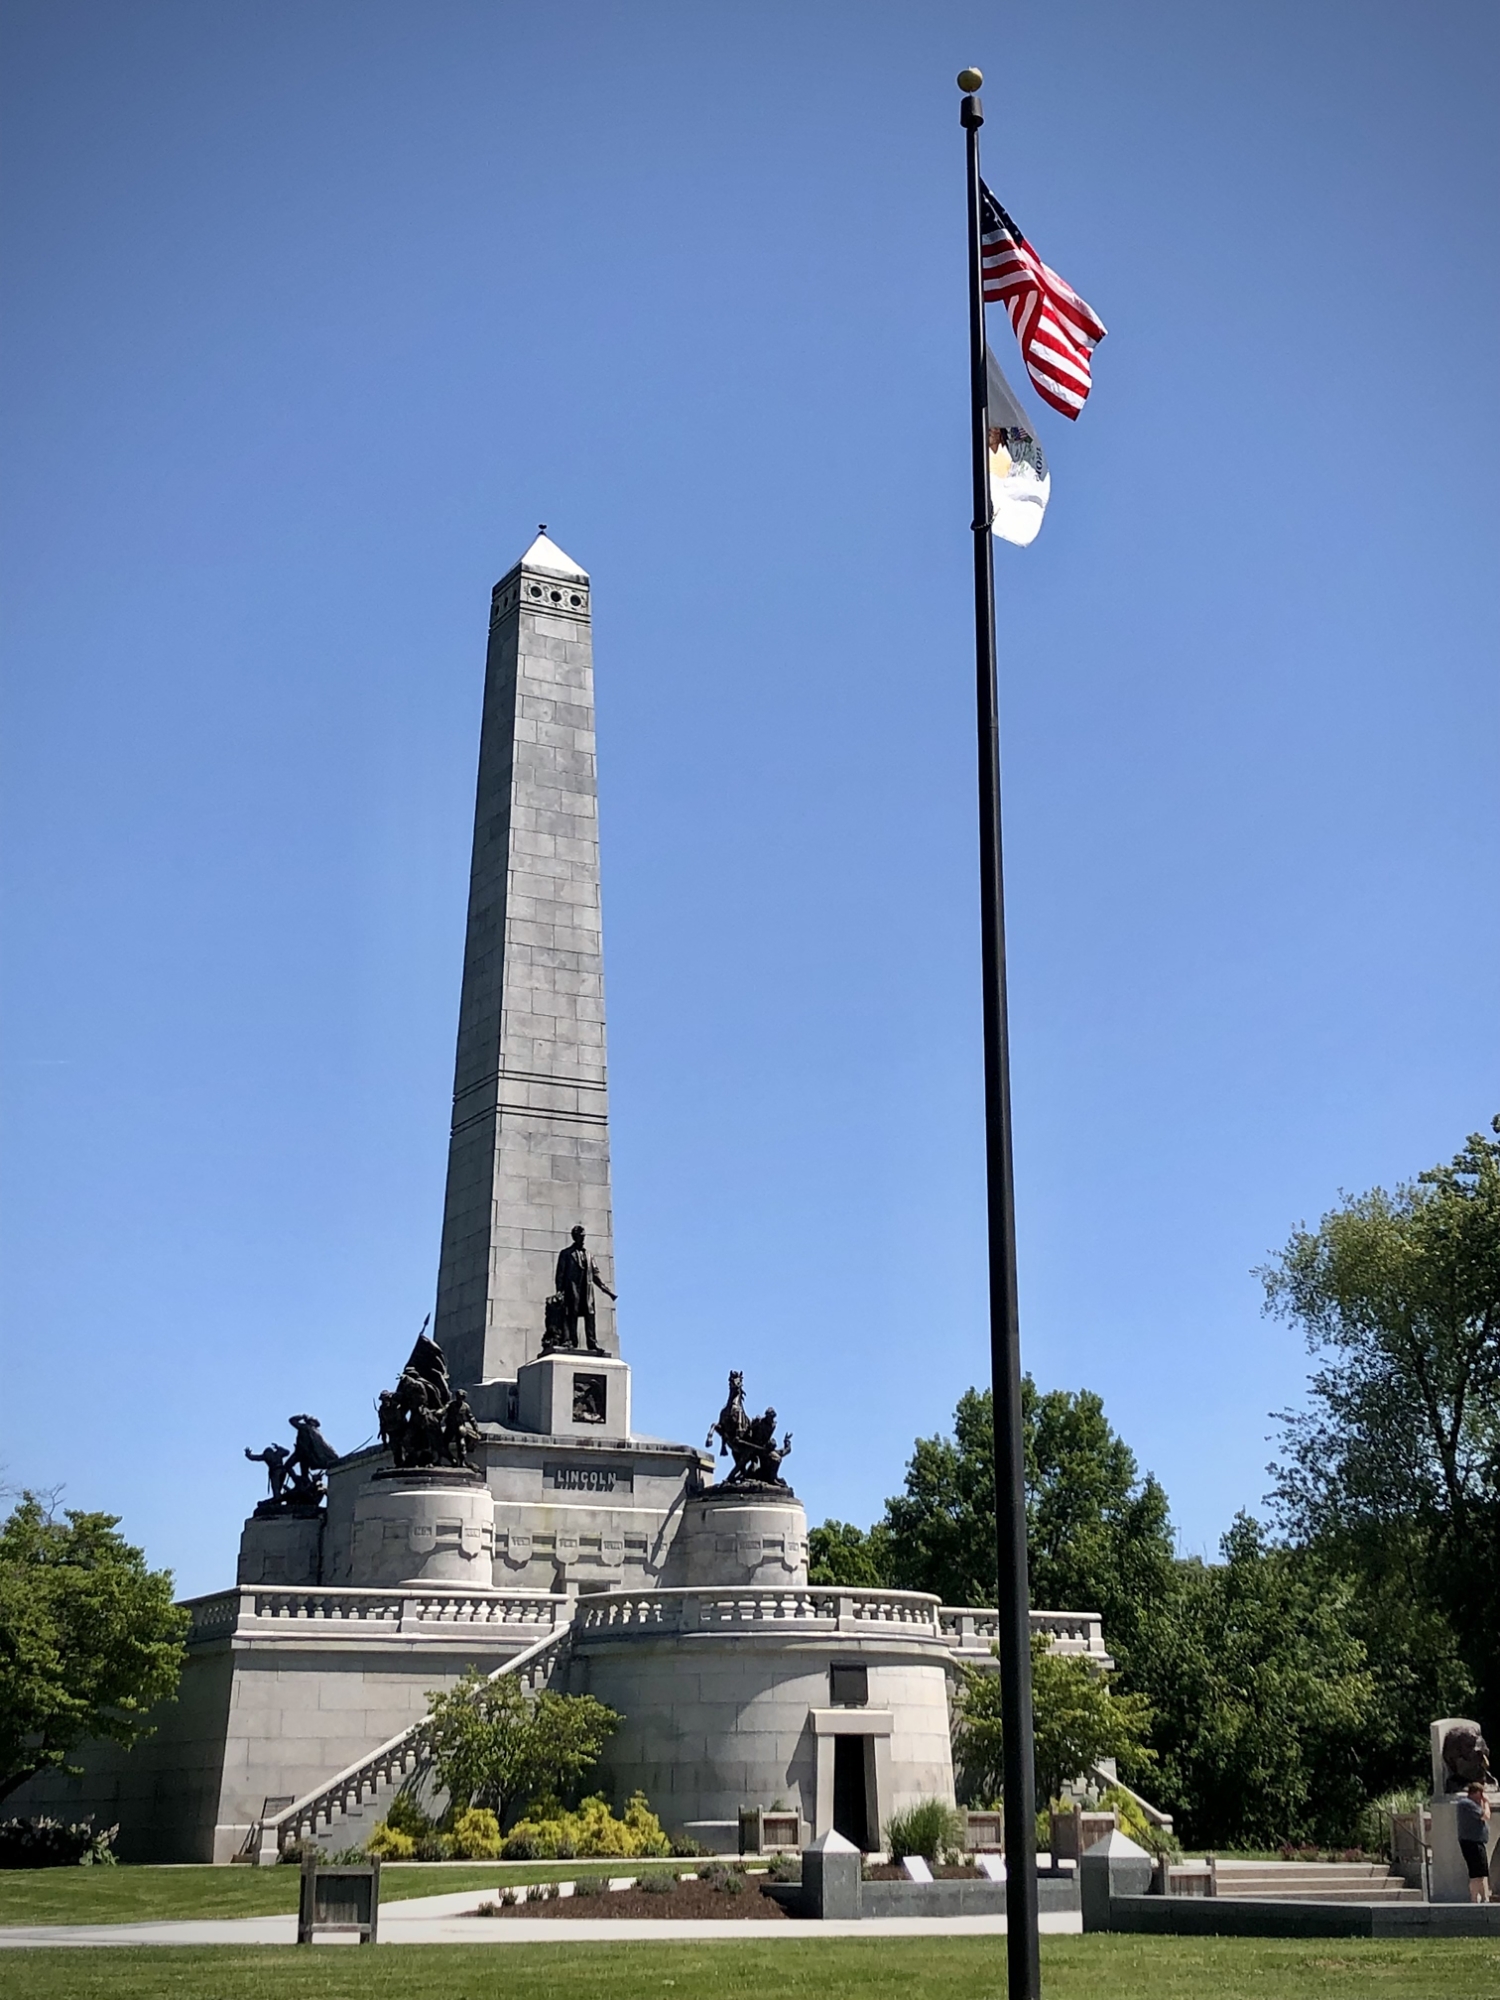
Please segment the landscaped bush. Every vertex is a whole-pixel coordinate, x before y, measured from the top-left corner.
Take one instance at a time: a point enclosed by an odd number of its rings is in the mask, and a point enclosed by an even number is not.
[[[511,1830],[501,1851],[505,1859],[549,1859],[616,1855],[623,1858],[667,1857],[671,1845],[643,1794],[637,1793],[628,1802],[623,1818],[615,1818],[602,1795],[585,1799],[574,1812],[552,1810],[544,1817],[521,1819]]]
[[[1151,1854],[1173,1856],[1180,1852],[1179,1846],[1171,1834],[1149,1821],[1134,1797],[1124,1787],[1112,1786],[1102,1791],[1098,1803],[1099,1811],[1115,1811],[1121,1831]]]
[[[366,1842],[365,1851],[370,1857],[386,1861],[406,1861],[415,1858],[416,1842],[413,1836],[392,1825],[388,1819],[377,1822]]]
[[[664,1871],[658,1871],[646,1875],[641,1878],[638,1885],[643,1892],[654,1894],[667,1894],[675,1892],[677,1885],[677,1878],[671,1873]]]
[[[119,1827],[96,1831],[90,1819],[68,1825],[44,1815],[36,1818],[12,1818],[0,1823],[0,1868],[41,1868],[59,1866],[116,1865],[112,1845]]]
[[[892,1816],[885,1829],[886,1845],[894,1862],[916,1854],[934,1863],[949,1853],[963,1853],[965,1824],[961,1815],[939,1800],[928,1800]]]
[[[471,1807],[456,1818],[447,1843],[453,1859],[481,1861],[499,1859],[503,1843],[497,1816],[486,1809]]]
[[[399,1791],[393,1799],[385,1817],[385,1824],[417,1841],[436,1831],[436,1823],[418,1804],[416,1800],[409,1792]]]

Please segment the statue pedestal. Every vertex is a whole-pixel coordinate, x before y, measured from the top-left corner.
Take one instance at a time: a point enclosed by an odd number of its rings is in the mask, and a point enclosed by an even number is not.
[[[236,1581],[243,1585],[316,1586],[321,1580],[321,1559],[325,1514],[320,1508],[274,1509],[266,1502],[246,1521],[241,1538]]]
[[[481,1475],[440,1467],[378,1473],[360,1487],[354,1506],[351,1583],[357,1587],[437,1583],[489,1588],[493,1582],[494,1500]]]
[[[549,1352],[519,1368],[517,1386],[517,1421],[521,1429],[543,1435],[605,1441],[625,1440],[630,1437],[631,1401],[629,1365],[615,1358],[582,1350],[562,1349]]]
[[[807,1581],[807,1525],[804,1506],[791,1491],[762,1487],[717,1486],[686,1500],[675,1552],[681,1552],[683,1583],[689,1587],[799,1585]]]

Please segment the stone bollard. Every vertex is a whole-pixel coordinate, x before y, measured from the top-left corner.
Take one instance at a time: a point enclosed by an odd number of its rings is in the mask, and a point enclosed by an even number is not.
[[[802,1915],[822,1919],[858,1919],[861,1915],[862,1852],[836,1831],[829,1831],[802,1851]]]
[[[1111,1897],[1148,1894],[1155,1866],[1150,1855],[1126,1835],[1116,1829],[1087,1849],[1078,1863],[1083,1930],[1103,1932],[1112,1928]]]

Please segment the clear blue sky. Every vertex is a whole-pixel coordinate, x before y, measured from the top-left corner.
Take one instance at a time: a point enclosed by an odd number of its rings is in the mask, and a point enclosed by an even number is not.
[[[1336,1197],[1445,1158],[1498,1108],[1495,98],[1500,12],[1484,3],[869,5],[183,3],[10,0],[3,10],[5,1475],[111,1511],[193,1592],[225,1584],[261,1472],[239,1458],[309,1409],[341,1448],[359,1442],[434,1293],[488,594],[541,521],[593,574],[621,1327],[645,1429],[700,1439],[731,1364],[789,1421],[808,1511],[867,1521],[985,1362],[959,65],[987,70],[986,171],[1025,229],[1106,319],[1093,399],[1076,428],[1041,411],[1054,500],[1038,544],[999,555],[1025,1361],[1044,1385],[1089,1386],[1170,1495],[1185,1548],[1211,1549],[1237,1508],[1261,1501],[1270,1418],[1305,1378],[1297,1334],[1262,1320],[1252,1268]]]

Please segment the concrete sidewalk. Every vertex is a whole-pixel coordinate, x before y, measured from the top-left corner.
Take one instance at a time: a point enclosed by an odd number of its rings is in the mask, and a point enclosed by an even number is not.
[[[379,1921],[380,1944],[466,1944],[501,1945],[625,1941],[715,1940],[840,1937],[1004,1935],[1005,1917],[878,1919],[854,1922],[735,1919],[713,1920],[506,1917],[482,1920],[472,1914],[481,1902],[494,1900],[495,1890],[458,1892],[382,1904]],[[296,1917],[285,1916],[107,1925],[0,1927],[0,1949],[140,1946],[295,1945]],[[1040,1928],[1047,1933],[1077,1933],[1082,1927],[1078,1912],[1043,1914]],[[320,1943],[339,1944],[354,1941],[331,1936]]]

